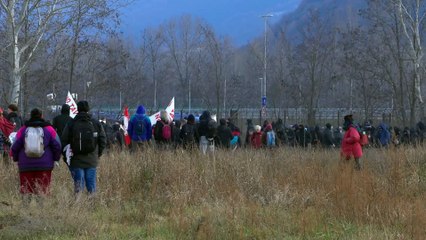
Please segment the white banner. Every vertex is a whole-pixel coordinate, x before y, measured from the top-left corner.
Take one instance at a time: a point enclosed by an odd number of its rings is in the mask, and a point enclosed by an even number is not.
[[[68,90],[68,94],[66,100],[66,104],[70,106],[70,115],[73,119],[77,114],[78,112],[76,103],[75,102],[72,96]]]
[[[169,116],[171,122],[174,118],[175,112],[175,108],[174,97],[173,97],[166,109],[165,109]],[[152,125],[156,124],[156,122],[160,120],[160,112],[158,112],[148,118],[150,119]]]

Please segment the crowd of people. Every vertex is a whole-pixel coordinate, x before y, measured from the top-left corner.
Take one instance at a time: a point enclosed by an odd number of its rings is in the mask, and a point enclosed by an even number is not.
[[[360,170],[363,147],[388,147],[392,145],[421,143],[426,135],[426,126],[420,121],[415,129],[405,129],[391,128],[382,122],[376,129],[369,121],[360,126],[355,122],[352,115],[345,116],[343,126],[334,129],[328,122],[324,127],[307,127],[301,124],[296,124],[290,127],[285,126],[281,118],[274,122],[265,121],[262,126],[254,124],[252,120],[248,119],[244,139],[242,139],[243,133],[239,127],[235,125],[232,119],[218,119],[208,111],[204,111],[197,122],[195,116],[191,114],[184,119],[178,120],[171,119],[166,111],[160,111],[160,118],[153,127],[143,105],[138,106],[135,113],[129,120],[126,128],[123,122],[116,120],[111,122],[104,118],[97,120],[93,119],[90,113],[89,102],[80,100],[77,104],[78,113],[74,118],[70,118],[70,106],[63,104],[60,115],[54,118],[51,123],[43,118],[42,110],[36,108],[32,109],[29,119],[24,122],[15,104],[8,105],[7,113],[0,108],[0,148],[5,166],[9,165],[11,159],[18,164],[20,183],[20,193],[25,194],[49,194],[51,174],[56,162],[63,158],[67,165],[74,183],[75,194],[82,193],[85,189],[91,194],[96,192],[96,170],[101,156],[107,151],[120,151],[128,148],[131,153],[143,151],[148,146],[154,145],[158,149],[173,149],[178,148],[191,151],[200,151],[204,154],[212,154],[217,148],[234,150],[239,148],[266,149],[273,149],[281,146],[323,148],[340,148],[342,158],[347,160],[354,159],[356,169]]]

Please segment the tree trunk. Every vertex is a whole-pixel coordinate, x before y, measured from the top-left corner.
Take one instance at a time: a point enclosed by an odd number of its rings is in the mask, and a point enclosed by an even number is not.
[[[16,35],[13,50],[13,68],[11,77],[11,81],[12,85],[11,92],[10,102],[13,103],[19,104],[19,91],[20,93],[22,75],[20,67],[20,55],[18,43],[18,38]]]

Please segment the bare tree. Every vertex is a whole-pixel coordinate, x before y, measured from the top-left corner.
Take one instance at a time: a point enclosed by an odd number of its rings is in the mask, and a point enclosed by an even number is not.
[[[187,106],[191,112],[191,81],[193,72],[190,67],[194,65],[194,59],[200,49],[201,34],[200,29],[200,20],[194,20],[189,16],[184,16],[179,19],[168,22],[164,28],[165,33],[164,34],[165,41],[171,58],[174,64],[174,68],[177,76],[176,76],[179,81],[182,92],[187,92]]]
[[[67,18],[58,20],[63,17],[59,15],[70,9],[72,1],[58,0],[25,0],[21,1],[13,0],[0,0],[0,10],[4,12],[6,16],[6,20],[3,27],[6,31],[8,43],[8,47],[11,53],[11,88],[9,102],[18,102],[21,88],[21,83],[22,77],[31,62],[43,39],[50,38],[48,37],[63,29],[67,22]],[[22,35],[26,23],[30,23],[31,35],[27,35],[23,40]],[[62,24],[58,24],[59,20]]]
[[[148,29],[144,31],[143,38],[144,44],[146,47],[148,57],[147,61],[150,66],[150,72],[151,78],[153,82],[154,87],[153,88],[154,93],[153,100],[153,109],[158,111],[158,99],[157,95],[158,91],[158,80],[159,70],[161,66],[161,62],[164,57],[164,39],[162,35],[163,33],[161,28],[157,30],[153,29]]]
[[[420,72],[423,56],[422,42],[421,35],[421,31],[423,28],[426,15],[426,2],[422,0],[392,0],[392,3],[396,5],[396,9],[403,32],[408,41],[408,54],[412,63],[414,84],[412,90],[415,95],[415,98],[413,98],[411,103],[412,109],[410,119],[411,124],[414,125],[415,113],[414,109],[417,101],[421,104],[423,118],[424,116],[424,107],[423,100],[421,92],[421,79]]]
[[[308,122],[311,126],[315,124],[315,115],[318,105],[320,97],[332,76],[332,63],[331,59],[334,49],[334,34],[330,30],[325,21],[320,17],[318,12],[311,11],[309,24],[304,27],[302,33],[302,43],[297,46],[297,60],[295,68],[297,69],[297,76],[299,83],[299,87],[302,94],[303,101],[307,109],[308,117]]]

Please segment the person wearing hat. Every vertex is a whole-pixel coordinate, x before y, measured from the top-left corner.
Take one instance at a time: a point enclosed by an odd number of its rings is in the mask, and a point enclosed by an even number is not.
[[[14,127],[14,132],[16,132],[20,129],[23,124],[23,120],[22,120],[21,116],[19,116],[18,112],[18,108],[16,104],[11,104],[8,106],[7,113],[7,119],[14,124],[15,128]]]
[[[51,181],[51,174],[54,167],[54,162],[59,160],[61,156],[61,145],[59,137],[53,127],[46,121],[42,117],[42,111],[35,107],[31,112],[30,118],[18,132],[17,131],[16,139],[11,148],[14,161],[18,163],[20,183],[20,192],[23,194],[48,194]]]
[[[251,136],[250,143],[251,141],[251,147],[255,149],[259,149],[262,148],[263,143],[262,142],[262,137],[263,135],[261,130],[261,126],[259,125],[255,125],[254,127],[254,131]]]
[[[62,146],[65,147],[69,144],[71,148],[72,154],[69,165],[70,172],[74,181],[75,193],[79,193],[84,190],[85,186],[89,193],[94,193],[96,190],[96,170],[101,156],[106,146],[106,136],[103,127],[98,121],[94,120],[88,112],[90,109],[87,101],[79,101],[77,104],[78,113],[75,118],[67,123],[63,131],[61,138]]]
[[[341,155],[346,159],[344,160],[348,161],[353,157],[355,161],[355,169],[360,170],[361,168],[361,158],[363,154],[362,149],[362,147],[360,143],[360,135],[356,125],[354,123],[353,116],[351,115],[346,115],[344,118],[343,130],[345,130],[345,133],[343,137],[341,148]]]
[[[52,124],[60,137],[68,121],[72,120],[72,118],[70,116],[70,106],[66,104],[63,104],[61,110],[61,114],[53,118]]]
[[[130,119],[128,125],[127,132],[131,139],[131,145],[130,147],[132,152],[141,151],[145,146],[147,144],[151,141],[152,135],[152,126],[151,122],[149,118],[146,114],[146,111],[143,105],[138,105],[136,112]]]
[[[196,144],[196,139],[197,137],[195,116],[191,113],[187,118],[187,120],[185,124],[184,123],[180,132],[180,138],[182,141],[183,148],[191,150],[195,148]]]

